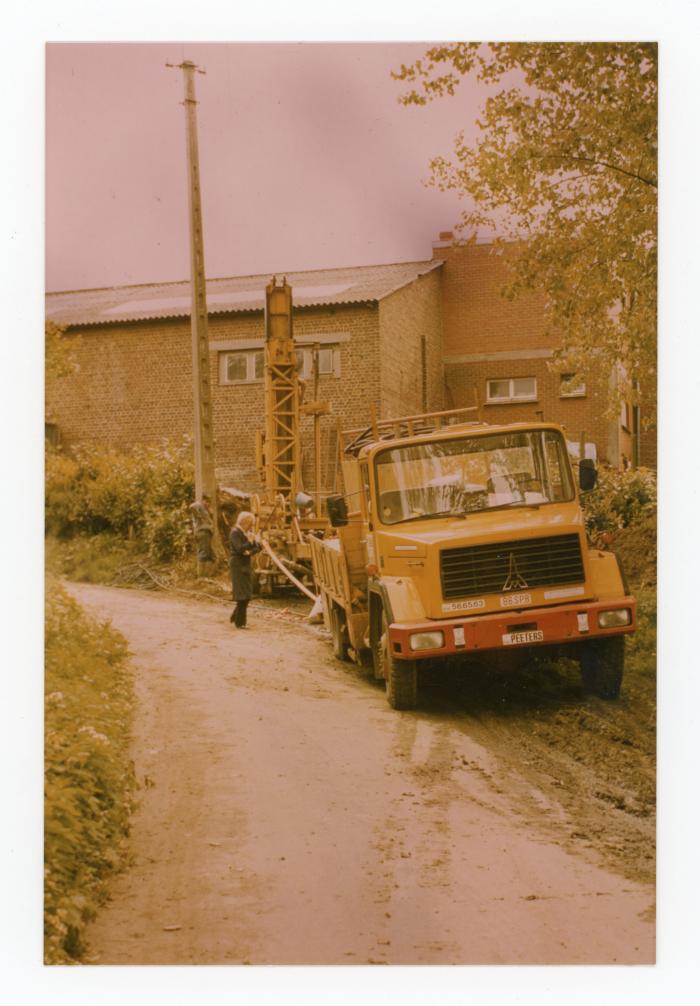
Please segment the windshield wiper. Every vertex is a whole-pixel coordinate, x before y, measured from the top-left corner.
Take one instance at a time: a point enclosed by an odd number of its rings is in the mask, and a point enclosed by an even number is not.
[[[473,514],[482,514],[504,509],[523,508],[539,509],[544,503],[512,502],[471,510],[463,511],[459,510],[441,511],[433,513],[414,515],[395,522],[395,524],[447,517],[465,518]]]
[[[487,507],[478,512],[490,512],[498,510],[513,508],[533,508],[537,509],[544,504],[541,502],[533,503],[532,502],[521,502],[515,502],[500,504],[493,506]]]
[[[395,523],[402,523],[430,519],[445,517],[454,517],[463,518],[467,516],[467,512],[463,511],[451,511],[441,511],[433,513],[421,514],[405,518]]]

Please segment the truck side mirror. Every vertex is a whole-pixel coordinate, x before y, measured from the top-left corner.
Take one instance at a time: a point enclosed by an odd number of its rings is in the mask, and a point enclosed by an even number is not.
[[[343,496],[329,496],[326,501],[328,516],[332,527],[339,527],[348,525],[348,515],[347,502]]]
[[[593,489],[597,482],[597,471],[593,459],[589,458],[582,458],[579,463],[579,484],[581,491],[589,491]]]

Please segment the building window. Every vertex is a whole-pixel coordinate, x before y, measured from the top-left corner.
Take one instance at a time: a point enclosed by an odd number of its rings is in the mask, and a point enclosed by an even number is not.
[[[264,349],[219,352],[219,383],[223,385],[260,382],[264,378]],[[320,376],[340,376],[340,352],[338,346],[322,346],[318,352]],[[296,358],[299,377],[305,381],[313,378],[313,349],[306,346],[296,348]]]
[[[232,384],[257,382],[263,380],[264,366],[264,350],[251,350],[220,353],[219,358],[219,370],[220,384]]]
[[[575,381],[576,375],[572,373],[562,373],[560,376],[560,397],[565,398],[582,397],[586,395],[587,391],[585,382],[579,379]]]
[[[497,403],[531,401],[535,401],[537,397],[537,383],[535,377],[515,378],[491,379],[487,381],[487,403]]]
[[[321,346],[318,352],[319,376],[340,376],[340,354],[338,346]],[[297,366],[300,378],[304,380],[309,380],[313,378],[313,349],[310,347],[296,348]]]

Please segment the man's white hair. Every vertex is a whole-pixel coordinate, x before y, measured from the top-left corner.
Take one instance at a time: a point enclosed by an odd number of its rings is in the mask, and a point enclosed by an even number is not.
[[[236,523],[236,527],[238,527],[249,520],[254,523],[255,519],[254,514],[248,511],[240,511],[238,515]]]

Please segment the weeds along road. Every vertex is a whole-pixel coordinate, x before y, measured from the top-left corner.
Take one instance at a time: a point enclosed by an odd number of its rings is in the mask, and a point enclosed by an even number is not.
[[[142,788],[130,839],[134,865],[113,881],[111,898],[86,935],[98,963],[272,963],[327,964],[652,962],[655,956],[648,818],[624,812],[625,794],[599,800],[601,787],[611,787],[590,764],[548,737],[539,742],[535,686],[516,692],[486,676],[476,683],[444,673],[426,687],[422,711],[399,714],[388,707],[381,687],[333,658],[323,632],[255,607],[247,633],[231,629],[225,607],[163,595],[90,585],[70,585],[71,592],[88,611],[110,620],[129,640],[138,696],[132,754]],[[566,716],[605,719],[606,712],[585,705],[566,682],[559,701]]]

